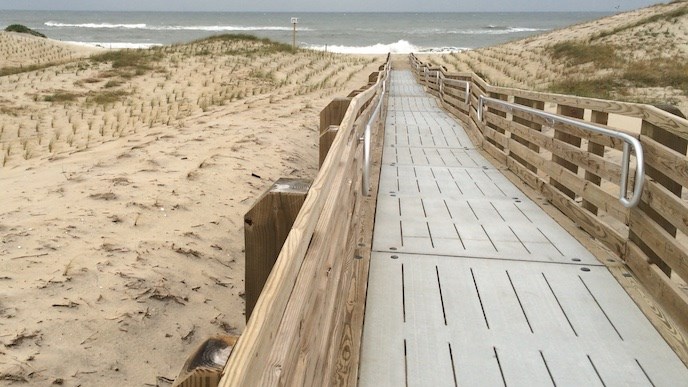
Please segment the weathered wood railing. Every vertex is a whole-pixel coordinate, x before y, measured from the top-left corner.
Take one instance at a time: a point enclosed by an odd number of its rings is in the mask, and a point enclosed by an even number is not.
[[[371,212],[362,193],[361,181],[364,155],[360,138],[381,94],[389,70],[387,64],[372,76],[368,87],[351,94],[350,99],[340,100],[333,112],[321,116],[321,136],[329,132],[337,133],[323,145],[330,150],[322,155],[320,171],[314,181],[254,308],[247,324],[224,370],[220,386],[325,385],[346,383],[349,371],[355,380],[357,366],[356,355],[350,347],[358,347],[356,333],[352,333],[351,320],[362,317],[362,313],[354,313],[351,299],[362,281],[367,281],[357,269],[359,250],[370,247],[361,245],[361,223],[366,211]],[[348,105],[342,119],[343,105]],[[339,127],[332,130],[332,122]]]
[[[448,73],[446,69],[429,66],[411,54],[410,59],[418,80],[434,95],[438,97],[445,108],[461,120],[475,143],[503,164],[596,239],[604,244],[625,262],[649,293],[684,331],[688,331],[688,299],[685,283],[688,279],[688,202],[686,198],[688,183],[688,121],[653,106],[535,92],[491,86],[473,73]],[[640,203],[636,208],[628,209],[617,200],[622,172],[622,141],[608,136],[586,132],[575,126],[550,120],[516,109],[508,109],[500,104],[485,104],[484,118],[478,114],[480,96],[485,96],[611,128],[637,138],[644,148],[646,180]]]

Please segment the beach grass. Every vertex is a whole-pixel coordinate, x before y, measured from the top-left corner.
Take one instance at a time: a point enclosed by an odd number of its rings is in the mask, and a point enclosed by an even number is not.
[[[674,104],[681,110],[688,111],[688,47],[683,42],[688,41],[688,1],[675,1],[668,4],[661,4],[644,9],[586,23],[501,45],[446,55],[432,55],[422,59],[434,64],[446,66],[450,71],[474,72],[492,85],[605,99],[654,104]]]
[[[599,68],[609,68],[617,66],[619,61],[617,57],[616,50],[614,46],[610,44],[591,44],[586,42],[574,41],[564,41],[548,46],[545,51],[555,60],[564,61],[570,66],[576,66],[590,63]]]
[[[360,71],[373,63],[376,59],[295,49],[290,46],[249,35],[226,34],[182,44],[144,49],[109,50],[63,64],[41,66],[32,71],[12,74],[0,81],[0,91],[20,96],[15,100],[0,100],[0,112],[8,112],[3,117],[3,132],[0,137],[4,149],[23,149],[23,153],[8,152],[2,162],[10,167],[45,154],[55,155],[91,148],[114,137],[122,137],[159,128],[177,128],[188,118],[200,114],[209,114],[221,107],[234,111],[281,103],[303,96],[331,95],[338,92]],[[310,109],[313,105],[309,103],[305,109]]]

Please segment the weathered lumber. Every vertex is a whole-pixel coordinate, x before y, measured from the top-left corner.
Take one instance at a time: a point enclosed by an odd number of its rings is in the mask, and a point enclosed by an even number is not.
[[[327,130],[333,125],[340,125],[349,106],[351,102],[352,98],[348,97],[344,98],[336,98],[329,103],[320,113],[320,134]]]
[[[688,295],[658,267],[652,263],[650,259],[638,246],[633,243],[629,243],[626,257],[626,261],[628,265],[639,279],[643,285],[652,296],[676,322],[684,331],[688,327]]]
[[[604,145],[599,144],[591,140],[588,140],[587,149],[588,152],[599,156],[604,156],[604,152],[605,148]],[[591,111],[591,122],[604,125],[608,124],[608,113],[596,111]],[[602,178],[599,176],[586,169],[585,174],[585,180],[598,186],[602,183]],[[584,197],[582,205],[583,207],[595,215],[598,215],[598,208]]]
[[[232,356],[226,367],[220,385],[227,386],[261,385],[261,381],[266,374],[278,371],[269,367],[268,360],[273,352],[275,340],[290,301],[310,245],[325,208],[339,193],[335,188],[340,169],[347,161],[343,158],[352,141],[358,141],[353,124],[360,111],[378,92],[380,88],[379,84],[359,94],[351,100],[349,108],[340,125],[340,132],[336,137],[319,173],[316,177],[270,275],[244,332],[239,340]],[[295,367],[293,363],[284,367]],[[313,275],[313,273],[304,273],[301,275]],[[328,334],[322,331],[318,334]]]
[[[246,320],[248,321],[265,283],[271,271],[290,230],[303,204],[311,184],[311,180],[280,178],[262,195],[258,199],[251,209],[244,215],[245,245],[245,284]]]
[[[559,130],[555,128],[554,139],[566,143],[570,144],[579,149],[581,145],[581,138]],[[574,107],[560,104],[557,107],[557,113],[569,117],[582,119],[584,115],[584,109]],[[561,157],[556,154],[552,154],[552,161],[561,165],[568,169],[574,173],[578,173],[578,166],[565,157]],[[575,193],[570,189],[555,179],[550,178],[550,183],[555,187],[571,198],[575,200]]]
[[[514,103],[536,109],[543,110],[544,108],[544,102],[520,97],[514,97]],[[542,124],[527,120],[515,115],[512,118],[513,121],[521,124],[533,131],[542,131]],[[539,153],[539,146],[530,142],[514,133],[512,133],[510,138],[526,146],[536,153]],[[532,165],[528,164],[525,160],[521,159],[514,155],[509,155],[517,161],[523,164],[530,170],[537,173],[537,169]]]
[[[330,149],[339,130],[339,126],[335,125],[331,125],[328,129],[321,133],[319,140],[319,167],[321,167]]]
[[[673,159],[679,161],[684,158],[688,149],[688,141],[671,132],[661,128],[647,121],[643,121],[641,131],[641,144],[649,149],[647,162],[646,160],[646,175],[675,195],[681,197],[683,185],[671,177],[676,175],[672,168],[677,164],[668,163],[660,168],[661,162],[658,161],[668,159],[660,155],[665,155],[670,152],[662,152],[662,146],[678,153]],[[649,257],[651,262],[664,271],[667,275],[671,276],[671,267],[646,244],[635,229],[631,226],[628,238],[633,242]],[[663,217],[651,206],[641,200],[638,208],[673,237],[676,237],[677,228]]]

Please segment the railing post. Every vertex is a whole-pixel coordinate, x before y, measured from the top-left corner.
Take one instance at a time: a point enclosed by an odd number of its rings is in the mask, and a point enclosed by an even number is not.
[[[504,134],[506,133],[504,129],[492,124],[488,123],[486,118],[484,118],[483,121],[485,125],[499,133]],[[487,112],[506,118],[507,117],[507,113],[500,110],[488,107]],[[504,94],[492,93],[488,93],[491,98],[499,99],[507,102],[508,96]],[[506,151],[503,146],[493,140],[489,138],[485,137],[485,139],[497,148],[502,151],[506,153]]]
[[[514,99],[514,103],[540,110],[544,110],[544,102],[542,101],[533,100],[516,96]],[[513,121],[522,125],[526,126],[531,129],[538,132],[542,132],[542,125],[519,117],[515,113],[513,116]],[[510,138],[517,142],[526,146],[535,153],[539,153],[540,147],[512,133]],[[509,156],[531,171],[537,173],[537,168],[520,157],[514,154],[510,154]]]
[[[591,113],[591,122],[603,125],[607,125],[608,121],[608,113],[593,110]],[[587,151],[592,154],[603,156],[605,147],[590,140],[587,146]],[[595,185],[600,186],[602,178],[596,175],[588,170],[585,170],[585,180],[590,182]],[[598,208],[588,201],[584,199],[581,206],[595,215],[598,215]]]
[[[671,268],[643,242],[642,238],[635,231],[633,226],[639,211],[644,213],[662,228],[668,232],[671,236],[676,237],[678,229],[662,216],[642,199],[637,208],[631,210],[630,219],[629,240],[634,243],[650,258],[650,262],[658,266],[667,276],[671,276]],[[650,139],[667,147],[685,156],[688,149],[688,141],[681,137],[671,133],[647,121],[643,120],[641,130],[641,144],[644,138]],[[646,162],[646,175],[656,183],[661,185],[676,196],[680,198],[682,194],[682,185],[663,173],[655,167]],[[647,159],[651,159],[651,155],[648,155]]]
[[[352,98],[347,97],[345,98],[336,98],[329,103],[320,113],[320,126],[319,149],[319,167],[321,166],[333,142],[337,132],[339,123],[340,124],[350,104]]]
[[[280,178],[273,186],[262,195],[244,217],[245,243],[245,285],[246,319],[248,321],[259,296],[285,241],[304,202],[311,184],[311,180]]]
[[[331,146],[334,141],[339,130],[339,125],[331,125],[325,131],[321,133],[319,140],[319,167],[321,167],[328,153]]]
[[[584,113],[584,109],[563,105],[558,105],[557,110],[557,114],[580,119],[583,119]],[[580,148],[581,144],[581,138],[555,129],[554,138],[559,141],[570,144],[576,147]],[[562,166],[575,174],[578,172],[578,167],[573,163],[559,156],[552,154],[552,161]],[[571,190],[554,179],[550,177],[550,183],[566,195],[572,199],[575,199],[575,193]]]
[[[336,98],[329,103],[320,113],[320,132],[321,134],[327,130],[333,125],[340,125],[345,114],[348,108],[352,98],[347,97],[345,98]]]

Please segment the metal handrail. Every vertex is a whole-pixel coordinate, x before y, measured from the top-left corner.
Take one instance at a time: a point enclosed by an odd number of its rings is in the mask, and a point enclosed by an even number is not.
[[[552,125],[556,122],[573,126],[591,132],[619,139],[624,141],[623,152],[619,199],[623,206],[627,208],[631,208],[636,206],[640,202],[644,180],[644,156],[642,146],[638,139],[628,134],[583,122],[559,115],[489,97],[484,96],[480,96],[479,100],[478,115],[478,120],[482,122],[484,118],[483,110],[486,103],[503,106],[509,113],[514,110],[518,110],[544,118],[547,123]],[[630,167],[630,154],[631,146],[636,156],[635,182],[632,196],[627,199],[628,179]]]
[[[382,92],[380,93],[378,101],[373,113],[367,123],[365,127],[363,138],[363,160],[362,187],[362,194],[367,197],[370,196],[370,169],[371,159],[370,155],[371,151],[371,136],[372,124],[376,121],[378,116],[379,116],[386,91],[386,86],[389,75],[389,70],[391,62],[388,60],[384,70],[384,77],[382,81]]]
[[[452,84],[451,83],[463,85],[465,86],[465,97],[466,105],[467,103],[470,107],[470,87],[471,83],[467,81],[459,80],[455,79],[447,78],[440,72],[437,73],[442,75],[440,79],[440,95],[444,94],[443,93],[444,87],[444,82]]]

